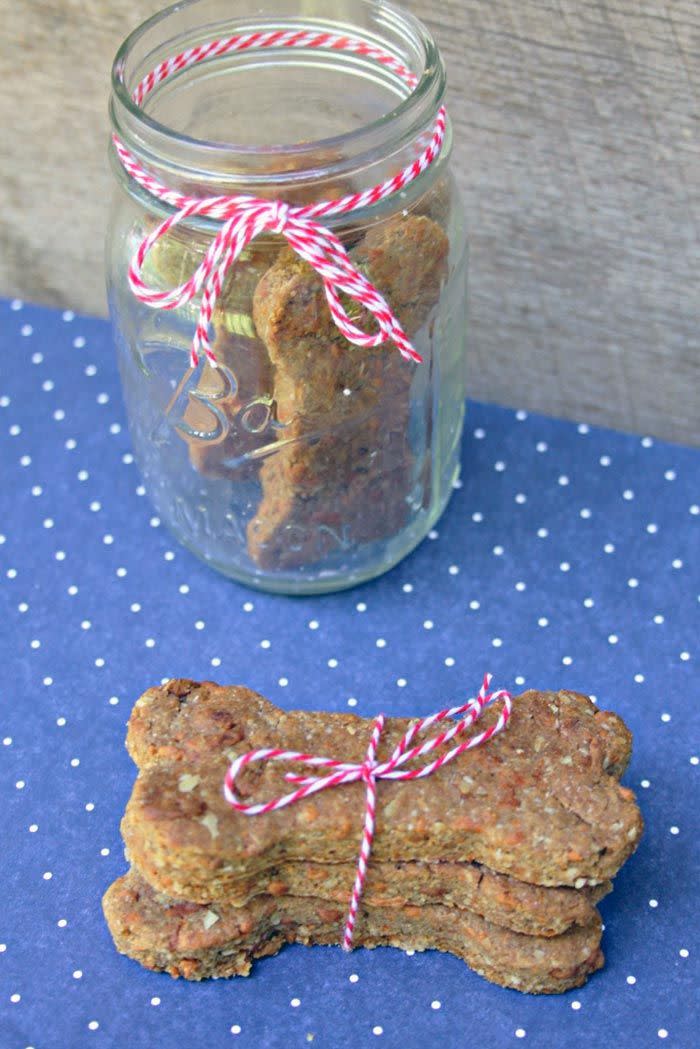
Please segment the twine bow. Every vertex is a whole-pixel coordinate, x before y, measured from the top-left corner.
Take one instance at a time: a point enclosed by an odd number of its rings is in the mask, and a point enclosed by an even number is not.
[[[333,321],[348,341],[362,347],[375,347],[391,340],[405,358],[418,362],[422,360],[385,299],[368,279],[354,266],[340,239],[316,219],[342,215],[376,203],[406,187],[433,163],[441,151],[446,129],[446,111],[440,107],[428,144],[410,165],[386,181],[367,190],[335,200],[295,207],[280,201],[268,201],[245,195],[199,198],[186,196],[163,185],[143,168],[115,133],[113,139],[116,153],[126,172],[146,191],[176,210],[142,239],[127,272],[131,290],[139,300],[156,309],[174,310],[201,294],[201,303],[190,355],[192,368],[197,366],[202,351],[213,366],[217,363],[207,332],[227,272],[248,244],[264,231],[284,236],[294,251],[320,275]],[[394,55],[362,39],[304,29],[246,33],[211,41],[164,60],[146,75],[131,95],[138,107],[160,82],[199,62],[215,59],[232,52],[267,47],[343,50],[369,58],[388,68],[414,89],[418,78]],[[154,245],[174,227],[192,217],[210,218],[223,223],[191,278],[176,288],[160,291],[148,286],[143,278],[143,264]],[[352,323],[340,299],[341,293],[365,307],[375,318],[378,330],[368,334]]]
[[[363,763],[349,763],[306,753],[272,748],[264,748],[248,752],[235,759],[226,773],[224,784],[224,796],[233,809],[247,816],[263,815],[295,803],[320,791],[359,781],[366,783],[365,816],[356,872],[342,939],[343,949],[350,951],[374,836],[376,812],[376,784],[379,779],[407,781],[427,777],[463,753],[486,742],[506,727],[512,710],[511,694],[504,690],[489,692],[491,674],[486,674],[476,698],[462,705],[446,709],[421,719],[410,726],[386,762],[376,761],[377,748],[385,722],[383,713],[376,716]],[[333,770],[320,776],[286,773],[284,779],[297,785],[295,790],[265,802],[248,804],[241,801],[235,791],[235,779],[241,769],[255,761],[281,761],[301,763],[311,767]],[[418,768],[404,769],[404,765],[433,751],[461,735],[478,720],[486,707],[499,699],[503,700],[503,707],[496,721],[488,729],[456,745],[427,764]],[[454,717],[461,717],[460,721],[423,743],[412,745],[415,739],[434,725]]]

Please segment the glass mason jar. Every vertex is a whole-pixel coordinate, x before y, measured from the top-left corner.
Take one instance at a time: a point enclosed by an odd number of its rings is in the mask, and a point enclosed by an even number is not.
[[[201,296],[167,311],[138,300],[128,283],[129,264],[142,239],[175,210],[141,187],[110,150],[117,184],[106,253],[109,302],[134,451],[150,496],[161,518],[183,544],[217,570],[255,588],[290,594],[329,592],[354,585],[390,569],[419,543],[443,512],[457,476],[464,409],[466,242],[463,215],[449,166],[450,122],[439,157],[399,192],[346,214],[320,220],[340,238],[354,265],[385,298],[423,361],[405,360],[391,342],[367,349],[347,341],[333,321],[319,275],[293,252],[282,234],[263,230],[228,270],[208,327],[218,365],[189,363]],[[445,90],[445,69],[433,39],[413,16],[379,0],[263,0],[261,7],[242,0],[188,0],[148,20],[125,41],[114,62],[111,107],[112,129],[141,166],[167,187],[194,197],[241,194],[300,206],[373,188],[412,163],[431,133]],[[416,77],[413,86],[373,59],[341,49],[268,48],[235,52],[199,62],[163,80],[138,104],[131,99],[135,88],[160,62],[193,47],[230,36],[279,28],[346,34],[394,54]],[[156,241],[143,262],[143,279],[151,289],[167,291],[189,280],[221,226],[212,218],[194,217],[178,223]],[[356,300],[340,296],[350,320],[367,333],[376,330],[376,320]]]

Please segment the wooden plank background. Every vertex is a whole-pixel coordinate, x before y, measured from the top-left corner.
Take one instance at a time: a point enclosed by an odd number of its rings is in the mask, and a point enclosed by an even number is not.
[[[473,396],[700,445],[698,245],[700,186],[698,99],[700,79],[700,6],[693,0],[409,0],[408,6],[429,24],[444,51],[450,76],[450,111],[457,130],[456,164],[472,230],[470,388]],[[127,31],[163,4],[153,0],[0,0],[0,293],[95,313],[103,313],[102,240],[110,182],[106,164],[108,74],[113,54]]]

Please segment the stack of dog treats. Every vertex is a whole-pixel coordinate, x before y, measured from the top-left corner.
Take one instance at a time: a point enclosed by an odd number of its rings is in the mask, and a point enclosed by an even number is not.
[[[378,782],[376,835],[355,931],[356,946],[390,945],[418,951],[433,948],[454,953],[491,981],[527,992],[556,993],[581,984],[602,964],[600,917],[594,904],[611,889],[611,879],[639,842],[643,824],[633,794],[617,782],[630,756],[631,736],[621,719],[575,692],[527,692],[515,699],[508,729],[422,780]],[[339,944],[354,876],[364,809],[364,789],[358,783],[326,790],[277,811],[250,817],[232,810],[223,795],[223,780],[230,761],[261,746],[311,752],[350,762],[363,762],[373,722],[349,714],[285,712],[246,688],[176,680],[146,692],[133,708],[126,744],[140,771],[121,826],[132,870],[109,887],[104,899],[104,912],[118,950],[149,968],[192,979],[247,974],[255,958],[276,953],[284,943]],[[258,762],[243,767],[235,786],[243,801],[261,801],[288,792],[285,771],[309,772],[302,766]],[[379,744],[378,759],[390,754],[411,722],[389,718]],[[487,708],[477,728],[493,723],[498,712]]]

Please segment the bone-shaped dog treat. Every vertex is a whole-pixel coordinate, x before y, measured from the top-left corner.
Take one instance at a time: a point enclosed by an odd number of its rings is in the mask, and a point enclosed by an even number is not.
[[[476,862],[519,880],[540,885],[579,887],[611,878],[638,843],[643,823],[632,792],[616,782],[630,755],[630,734],[620,719],[575,692],[527,692],[515,700],[509,728],[484,746],[468,752],[426,779],[405,783],[382,781],[378,787],[376,832],[370,864],[407,862]],[[129,723],[128,749],[141,769],[121,827],[130,859],[157,889],[177,898],[220,900],[234,895],[242,881],[286,862],[355,864],[364,803],[361,788],[350,784],[312,796],[290,807],[255,818],[233,812],[222,795],[222,781],[229,761],[246,751],[271,746],[314,753],[349,762],[362,762],[373,723],[349,714],[284,712],[248,689],[177,681],[145,693],[135,706]],[[237,791],[246,800],[263,801],[287,790],[280,767],[257,763],[246,766],[237,779]],[[405,719],[387,719],[377,759],[391,752],[410,723]],[[496,711],[486,710],[478,727],[494,722]]]
[[[406,521],[415,464],[408,437],[412,367],[391,345],[365,349],[349,344],[334,325],[318,274],[291,251],[285,251],[263,277],[255,291],[253,312],[256,328],[267,347],[274,370],[274,396],[281,424],[280,447],[261,469],[263,500],[247,531],[250,554],[264,568],[286,568],[305,565],[350,542],[362,542],[397,533]],[[398,217],[369,231],[352,252],[353,260],[382,291],[410,338],[423,326],[438,298],[447,267],[448,240],[442,228],[425,216]]]
[[[344,907],[321,903],[313,898],[259,896],[243,909],[228,903],[204,904],[174,903],[157,894],[133,872],[117,880],[106,893],[103,903],[106,919],[118,950],[149,968],[192,979],[248,974],[254,959],[276,953],[285,943],[336,944]],[[433,904],[420,907],[370,907],[364,904],[357,921],[356,940],[358,946],[372,947],[388,945],[421,951],[434,948],[455,954],[490,981],[530,993],[557,993],[582,984],[604,962],[600,946],[601,925],[597,913],[587,926],[575,926],[563,934],[548,938],[523,935],[493,924],[470,912]]]
[[[376,863],[372,860],[363,893],[364,905],[371,907],[418,907],[435,904],[473,911],[490,922],[528,935],[549,937],[561,934],[573,925],[588,925],[595,920],[595,904],[613,888],[610,881],[580,889],[531,885],[473,863],[435,862]],[[226,899],[225,903],[239,907],[248,905],[258,896],[310,896],[346,907],[355,872],[354,866],[340,863],[328,864],[283,861],[279,865],[240,880]],[[151,870],[147,855],[141,857],[140,874],[148,881],[158,877],[158,872]],[[208,903],[208,897],[203,893],[195,899],[186,902]]]

